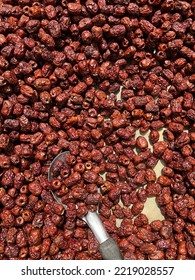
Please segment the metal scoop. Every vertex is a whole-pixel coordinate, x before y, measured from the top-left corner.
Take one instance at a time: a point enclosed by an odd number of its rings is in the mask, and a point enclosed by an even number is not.
[[[110,237],[103,224],[97,212],[93,212],[89,211],[86,215],[82,217],[82,220],[85,221],[93,233],[99,244],[99,250],[104,260],[122,260],[122,256],[117,244],[114,239]],[[55,179],[55,175],[54,168],[56,161],[61,161],[66,166],[65,155],[70,153],[67,151],[64,152],[56,156],[52,162],[49,168],[48,175],[48,180],[50,181],[53,179]],[[52,191],[53,196],[57,202],[57,203],[62,204],[66,211],[67,207],[66,205],[62,203],[61,199],[53,192]]]

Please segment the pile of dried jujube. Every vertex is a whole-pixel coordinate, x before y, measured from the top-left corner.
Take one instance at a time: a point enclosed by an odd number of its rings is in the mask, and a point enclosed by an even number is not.
[[[98,208],[102,220],[108,232],[118,243],[124,259],[195,259],[195,100],[193,96],[195,91],[195,1],[165,0],[77,0],[73,1],[63,0],[0,0],[0,259],[102,259],[98,249],[98,244],[91,231],[81,218],[88,210],[94,211]],[[60,171],[61,180],[48,182],[48,168],[55,156],[66,150],[70,152],[66,159],[67,166]],[[164,217],[163,221],[157,220],[149,223],[147,216],[142,213],[145,201],[151,196],[155,197]],[[55,190],[67,206],[67,211],[55,201],[50,191]],[[155,175],[154,168],[160,160],[164,165],[159,176]],[[147,131],[149,135],[148,139],[144,136]],[[163,140],[159,137],[162,130]],[[137,137],[138,130],[142,136]]]

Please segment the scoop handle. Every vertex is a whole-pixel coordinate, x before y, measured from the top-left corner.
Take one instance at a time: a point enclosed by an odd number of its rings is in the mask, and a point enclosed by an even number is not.
[[[106,260],[122,260],[122,256],[118,246],[114,239],[112,238],[110,238],[108,239],[99,245],[99,250],[101,254],[103,259]]]
[[[83,217],[82,218],[88,225],[89,227],[92,231],[99,244],[99,250],[104,260],[122,260],[122,256],[120,252],[119,248],[117,244],[114,240],[114,239],[110,237],[103,224],[98,214],[95,212],[88,211],[88,213]]]

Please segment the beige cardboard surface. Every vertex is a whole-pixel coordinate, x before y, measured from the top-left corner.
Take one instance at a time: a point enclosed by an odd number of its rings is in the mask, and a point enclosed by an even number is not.
[[[149,220],[149,222],[151,222],[155,220],[163,220],[164,218],[164,216],[162,215],[160,210],[156,202],[156,199],[153,197],[149,197],[151,198],[148,198],[144,205],[144,209],[143,209],[142,213],[146,214]],[[155,166],[154,170],[156,174],[157,178],[161,175],[161,171],[163,167],[163,165],[161,161],[159,160],[157,165]],[[144,136],[147,139],[149,146],[150,149],[153,150],[153,148],[150,144],[148,136],[149,134],[149,132],[148,132],[144,134],[140,134],[139,130],[137,130],[135,137],[136,138],[140,135]],[[122,87],[121,86],[120,91],[117,95],[117,99],[120,100],[121,98],[121,91]],[[160,132],[159,130],[160,135],[160,139],[158,140],[163,140],[163,136],[162,138],[163,132],[163,128]]]
[[[155,197],[149,197],[145,203],[144,208],[142,212],[143,213],[148,217],[150,223],[151,222],[155,220],[163,220],[164,218],[164,216],[162,215],[160,210],[156,202],[156,201]],[[154,170],[156,174],[157,178],[161,175],[161,171],[163,167],[163,165],[161,161],[159,160],[157,165],[155,166]],[[148,140],[149,147],[151,150],[153,149],[151,145],[150,144],[148,137],[149,132],[145,134],[144,133],[144,137]],[[163,140],[162,136],[163,130],[159,131],[160,135],[160,139],[158,140]],[[139,131],[137,131],[136,136],[137,138],[140,134]]]

